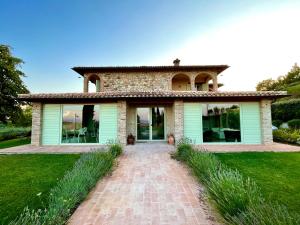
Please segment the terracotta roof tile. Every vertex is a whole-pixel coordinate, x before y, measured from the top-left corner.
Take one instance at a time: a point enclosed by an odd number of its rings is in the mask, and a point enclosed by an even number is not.
[[[110,99],[115,98],[119,99],[142,98],[200,98],[221,97],[219,98],[228,97],[261,97],[259,98],[269,97],[278,98],[287,96],[287,92],[283,91],[262,91],[254,92],[256,91],[234,92],[218,92],[196,91],[151,91],[129,92],[121,92],[116,91],[112,92],[107,92],[85,93],[51,93],[29,94],[20,94],[19,97],[20,100],[24,100],[31,101],[35,100],[52,99]]]

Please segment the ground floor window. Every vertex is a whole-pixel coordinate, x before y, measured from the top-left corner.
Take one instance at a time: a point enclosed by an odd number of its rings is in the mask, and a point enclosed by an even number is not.
[[[238,104],[203,104],[202,112],[203,134],[203,142],[241,142],[240,121],[240,108]]]
[[[62,136],[61,143],[99,143],[99,105],[63,105],[62,122]]]

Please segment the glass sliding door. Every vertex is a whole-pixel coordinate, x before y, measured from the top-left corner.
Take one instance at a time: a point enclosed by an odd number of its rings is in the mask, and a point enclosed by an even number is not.
[[[137,139],[140,140],[149,140],[150,136],[150,119],[149,108],[137,108]]]
[[[165,121],[164,114],[164,108],[162,107],[154,107],[150,108],[137,108],[137,140],[164,140],[165,138],[164,123],[165,125],[164,119]]]
[[[163,140],[165,139],[164,130],[164,108],[160,107],[153,107],[152,109],[151,107],[152,115],[152,140]]]

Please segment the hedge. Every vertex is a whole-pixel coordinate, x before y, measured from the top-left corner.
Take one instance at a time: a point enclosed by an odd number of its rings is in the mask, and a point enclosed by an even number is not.
[[[290,99],[292,100],[284,101],[280,101],[272,104],[272,119],[275,120],[280,120],[284,122],[295,119],[300,119],[300,99]]]
[[[31,128],[29,127],[3,127],[5,128],[0,128],[0,141],[8,140],[17,138],[21,137],[25,137],[30,136],[31,132]]]
[[[289,128],[296,129],[300,129],[300,119],[293,119],[289,121],[288,120],[288,124]]]
[[[267,202],[263,197],[259,188],[254,181],[249,178],[245,178],[236,170],[231,169],[221,164],[214,155],[206,151],[198,151],[193,149],[189,142],[185,141],[179,142],[176,153],[172,156],[175,158],[186,163],[195,175],[206,187],[208,195],[212,199],[220,213],[227,222],[228,224],[243,225],[258,225],[262,224],[267,225],[295,225],[300,223],[300,218],[299,214],[294,214],[287,211],[286,207],[276,203]]]

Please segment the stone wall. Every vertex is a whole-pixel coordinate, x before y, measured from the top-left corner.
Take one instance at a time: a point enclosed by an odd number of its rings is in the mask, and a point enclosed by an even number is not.
[[[130,106],[128,104],[127,111],[126,119],[127,121],[126,120],[127,128],[127,135],[131,134],[135,136],[136,136],[136,107]]]
[[[215,79],[218,75],[216,73],[208,71],[204,71],[202,72],[155,72],[133,73],[91,73],[85,74],[84,85],[84,92],[88,92],[88,78],[97,75],[100,79],[100,91],[161,91],[172,90],[172,79],[175,75],[182,74],[189,76],[191,86],[190,90],[195,90],[195,79],[198,75],[206,77],[210,76]]]
[[[175,132],[174,125],[174,113],[173,106],[169,106],[165,107],[166,124],[166,130],[165,128],[166,134],[166,138],[168,134],[172,133],[174,136],[174,130]]]
[[[176,100],[174,103],[174,131],[175,141],[178,142],[184,135],[184,130],[183,132],[184,126],[183,128],[184,124],[184,118],[183,105],[183,101],[179,100]]]
[[[271,144],[273,143],[272,126],[271,107],[271,100],[261,100],[260,104],[261,122],[262,139],[262,143],[265,144]]]
[[[41,144],[41,132],[42,126],[41,128],[42,120],[42,104],[40,103],[34,103],[36,102],[32,103],[32,123],[31,140],[31,144],[35,146],[40,146]]]
[[[118,139],[122,145],[126,145],[127,144],[126,127],[126,119],[127,109],[126,101],[118,101]]]

